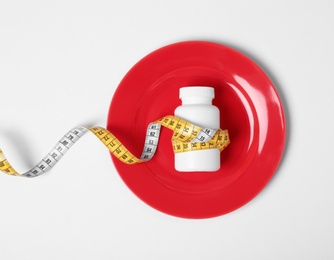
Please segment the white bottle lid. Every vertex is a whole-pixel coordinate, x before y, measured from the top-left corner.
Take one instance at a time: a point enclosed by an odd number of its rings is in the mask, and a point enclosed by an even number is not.
[[[180,90],[179,94],[180,99],[187,97],[200,97],[213,99],[215,95],[214,94],[214,88],[210,87],[198,86],[186,86],[188,87],[184,87],[180,88]]]

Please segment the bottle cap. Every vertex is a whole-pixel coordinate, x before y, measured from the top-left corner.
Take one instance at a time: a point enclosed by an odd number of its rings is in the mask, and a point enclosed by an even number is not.
[[[201,97],[213,99],[214,97],[214,88],[210,87],[198,86],[186,86],[188,87],[184,87],[180,88],[180,96],[179,94],[180,99],[187,97]]]

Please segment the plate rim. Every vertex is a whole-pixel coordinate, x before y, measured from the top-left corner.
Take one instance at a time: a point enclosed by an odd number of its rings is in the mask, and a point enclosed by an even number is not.
[[[210,45],[222,48],[239,56],[245,59],[258,69],[258,70],[265,78],[270,84],[270,88],[274,91],[278,101],[280,109],[282,124],[282,133],[281,148],[280,153],[278,157],[276,165],[273,166],[272,174],[267,175],[267,180],[262,183],[263,184],[246,202],[236,203],[235,208],[231,207],[231,209],[226,212],[214,214],[205,214],[193,216],[184,214],[177,214],[169,212],[152,204],[144,199],[138,194],[132,188],[126,180],[120,170],[118,166],[118,161],[112,156],[112,160],[117,171],[123,181],[130,190],[141,200],[146,204],[166,214],[171,215],[176,217],[200,219],[205,218],[210,218],[220,216],[231,212],[239,208],[248,203],[258,195],[264,188],[269,182],[276,172],[279,166],[283,156],[285,148],[286,142],[286,121],[283,104],[278,92],[270,78],[262,69],[259,65],[250,58],[241,52],[234,49],[228,46],[219,43],[208,41],[187,41],[177,42],[170,44],[166,45],[155,50],[146,55],[133,65],[130,69],[125,75],[120,82],[112,98],[108,112],[107,127],[108,128],[110,118],[113,110],[112,106],[117,96],[121,90],[120,89],[124,84],[131,73],[132,73],[136,70],[138,66],[141,66],[142,62],[157,54],[157,53],[162,52],[168,48],[172,48],[177,47],[181,45],[198,45]]]

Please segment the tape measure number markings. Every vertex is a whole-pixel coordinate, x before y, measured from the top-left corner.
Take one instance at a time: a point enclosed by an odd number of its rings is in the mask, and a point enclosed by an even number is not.
[[[134,164],[149,161],[155,154],[158,144],[161,126],[165,127],[173,131],[172,145],[175,153],[194,151],[198,150],[213,149],[218,148],[221,152],[230,142],[228,130],[202,128],[176,116],[168,115],[157,120],[157,121],[150,123],[147,129],[144,147],[140,158],[135,156],[109,131],[102,127],[86,127],[82,126],[74,128],[64,135],[52,149],[35,167],[23,174],[18,173],[9,162],[0,148],[0,171],[9,175],[27,177],[36,177],[50,170],[79,139],[86,133],[90,131],[102,142],[115,157],[124,163],[129,164]]]

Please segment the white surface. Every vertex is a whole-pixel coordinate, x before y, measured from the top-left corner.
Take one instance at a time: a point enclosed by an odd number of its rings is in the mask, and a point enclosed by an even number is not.
[[[333,71],[334,49],[334,1],[175,1],[17,1],[1,0],[0,5],[0,146],[18,170],[25,170],[34,165],[69,128],[81,124],[105,124],[110,101],[118,84],[127,71],[142,57],[155,49],[174,42],[197,39],[216,41],[233,47],[253,58],[267,73],[276,85],[285,106],[288,128],[286,151],[278,171],[267,187],[251,202],[237,211],[217,218],[197,221],[175,218],[156,211],[137,199],[119,178],[105,149],[90,135],[85,136],[50,173],[35,179],[26,179],[0,175],[0,259],[13,260],[20,259],[101,259],[334,259],[334,165],[333,161],[334,133]]]

